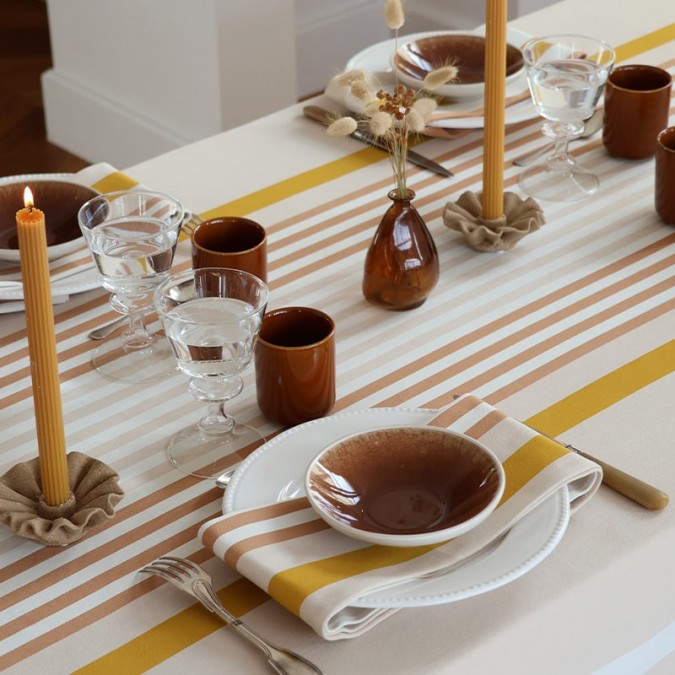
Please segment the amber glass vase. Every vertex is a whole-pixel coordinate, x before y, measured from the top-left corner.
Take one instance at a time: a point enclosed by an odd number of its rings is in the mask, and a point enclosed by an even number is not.
[[[404,197],[400,197],[397,190],[393,190],[387,195],[393,202],[384,215],[373,238],[366,256],[362,289],[366,300],[372,304],[391,310],[408,310],[422,305],[438,281],[439,273],[438,253],[433,239],[420,215],[411,203],[415,196],[415,192],[409,189]]]

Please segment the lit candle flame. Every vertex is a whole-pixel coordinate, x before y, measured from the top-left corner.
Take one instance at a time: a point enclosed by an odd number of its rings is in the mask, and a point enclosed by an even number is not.
[[[24,204],[26,208],[32,208],[34,205],[33,195],[31,189],[27,186],[25,189],[23,194]]]

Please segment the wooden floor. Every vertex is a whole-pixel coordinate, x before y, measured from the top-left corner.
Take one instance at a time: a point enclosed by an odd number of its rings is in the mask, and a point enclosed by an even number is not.
[[[40,80],[40,74],[51,67],[51,58],[46,3],[41,0],[0,0],[0,177],[15,174],[55,172],[75,172],[89,163],[48,142],[46,135]]]

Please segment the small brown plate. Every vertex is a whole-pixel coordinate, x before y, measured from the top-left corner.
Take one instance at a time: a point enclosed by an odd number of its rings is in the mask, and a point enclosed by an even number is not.
[[[485,37],[468,34],[445,34],[441,33],[411,40],[398,48],[392,58],[392,66],[405,83],[414,88],[419,88],[426,75],[433,70],[445,65],[452,64],[458,68],[458,78],[455,82],[443,85],[433,91],[441,96],[463,98],[477,98],[483,95],[485,74]],[[524,66],[522,52],[516,47],[507,43],[505,80],[509,81],[519,76]]]
[[[83,241],[77,218],[79,209],[85,202],[99,193],[91,188],[72,182],[69,174],[34,174],[0,179],[0,260],[19,262],[18,239],[16,225],[16,213],[24,207],[23,193],[26,186],[30,187],[33,194],[35,206],[45,213],[45,223],[49,260],[55,259],[76,249]]]
[[[343,534],[372,543],[391,546],[419,546],[446,541],[465,533],[479,524],[495,509],[504,491],[505,477],[501,463],[488,448],[471,438],[448,430],[434,427],[390,427],[355,434],[342,439],[325,448],[309,465],[305,478],[305,487],[310,502],[321,518]]]

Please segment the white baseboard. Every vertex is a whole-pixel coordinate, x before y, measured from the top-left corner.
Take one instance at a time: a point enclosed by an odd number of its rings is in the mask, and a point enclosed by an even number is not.
[[[108,99],[51,69],[42,74],[42,86],[48,141],[92,163],[104,161],[122,169],[179,147],[196,139],[187,138],[179,133],[160,127],[156,123],[113,101]]]

